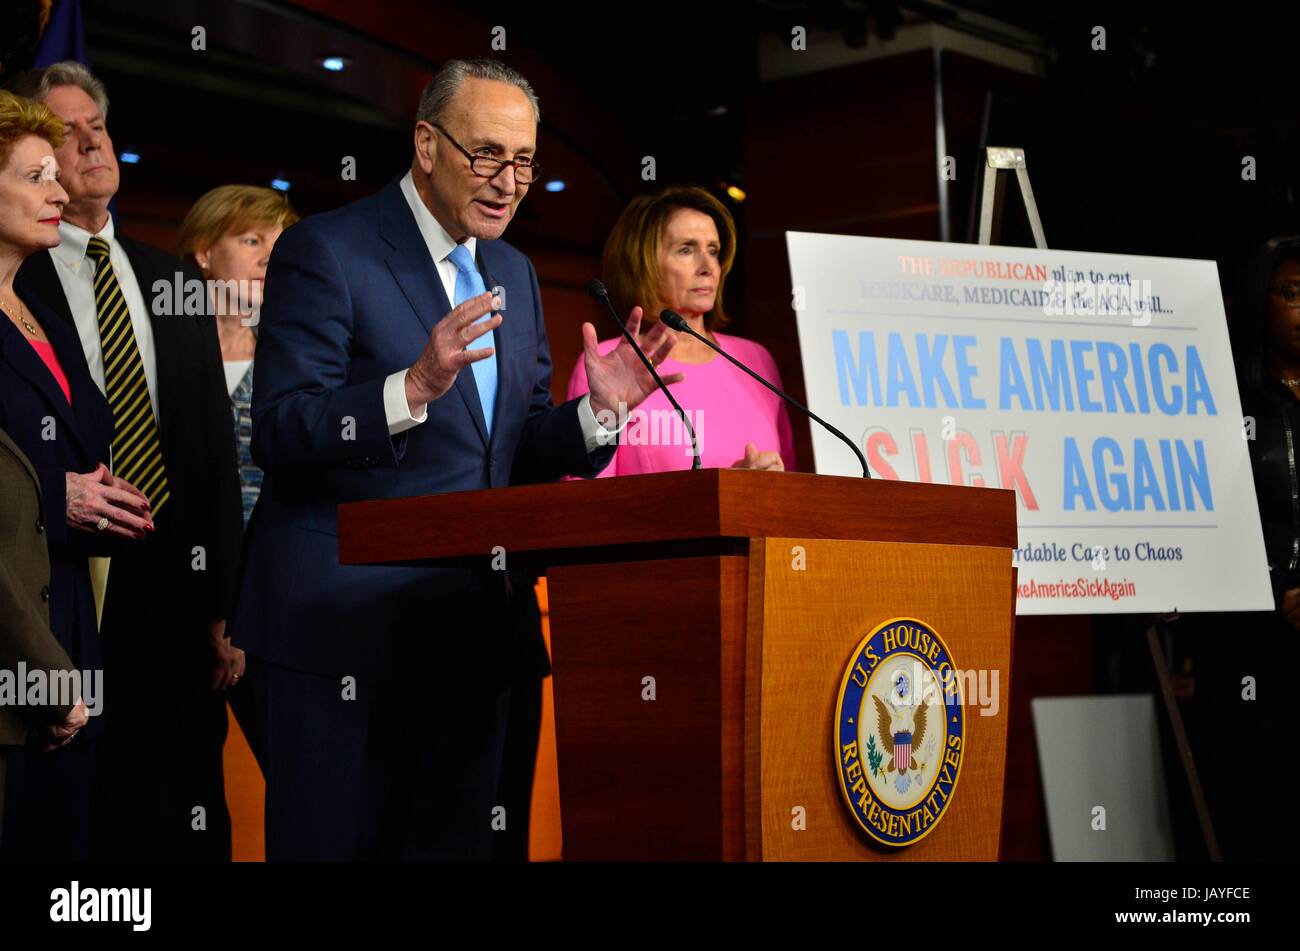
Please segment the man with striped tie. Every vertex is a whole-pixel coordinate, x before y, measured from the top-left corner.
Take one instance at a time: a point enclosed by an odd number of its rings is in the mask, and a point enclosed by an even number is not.
[[[140,859],[229,859],[230,843],[220,758],[227,724],[223,696],[211,689],[214,666],[231,662],[225,623],[233,602],[242,525],[234,433],[226,395],[215,324],[209,313],[175,315],[162,308],[174,299],[176,282],[202,279],[192,267],[159,250],[118,234],[108,207],[119,186],[119,170],[107,126],[108,100],[103,85],[81,63],[66,62],[15,76],[8,89],[41,101],[67,123],[68,136],[56,155],[69,200],[64,209],[58,248],[28,257],[14,284],[38,298],[76,329],[91,375],[109,401],[115,422],[109,466],[149,496],[156,532],[111,558],[102,587],[100,629],[105,655],[105,737],[93,847],[102,857]]]

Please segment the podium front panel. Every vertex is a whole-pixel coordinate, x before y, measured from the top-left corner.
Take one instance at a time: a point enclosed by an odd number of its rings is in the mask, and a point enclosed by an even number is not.
[[[864,860],[871,861],[996,860],[998,854],[1008,718],[1013,603],[1011,553],[1001,548],[804,539],[756,538],[751,546],[746,651],[746,857],[764,860]],[[936,823],[916,843],[900,848],[877,844],[856,825],[836,770],[834,739],[840,690],[849,661],[866,634],[886,620],[915,617],[941,636],[958,668],[971,673],[964,711],[964,749],[952,799]]]

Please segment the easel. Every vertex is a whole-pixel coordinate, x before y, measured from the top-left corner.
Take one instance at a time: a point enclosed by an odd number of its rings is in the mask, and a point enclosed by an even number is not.
[[[1180,616],[1175,612],[1168,615],[1153,615],[1148,618],[1145,635],[1160,691],[1188,786],[1192,796],[1204,842],[1211,862],[1222,862],[1222,857],[1198,773],[1165,658],[1169,624]],[[1047,250],[1046,239],[1028,176],[1023,148],[988,147],[980,171],[979,209],[979,245],[991,245],[1000,237],[1006,180],[1000,172],[1015,172],[1037,249]]]
[[[978,214],[979,226],[979,245],[991,245],[1001,233],[1002,214],[1005,195],[1006,178],[997,173],[1004,171],[1014,171],[1018,182],[1036,247],[1040,249],[1048,249],[1045,236],[1028,176],[1023,148],[987,147],[986,160],[981,166],[981,185]]]

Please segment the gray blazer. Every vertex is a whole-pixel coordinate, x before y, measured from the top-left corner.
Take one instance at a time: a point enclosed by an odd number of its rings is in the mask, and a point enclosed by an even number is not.
[[[20,661],[29,669],[74,671],[71,659],[49,629],[50,566],[38,478],[29,460],[4,430],[0,428],[0,669],[15,670]],[[71,706],[35,708],[29,706],[13,707],[0,705],[0,746],[24,744],[33,725],[58,722],[66,718]]]

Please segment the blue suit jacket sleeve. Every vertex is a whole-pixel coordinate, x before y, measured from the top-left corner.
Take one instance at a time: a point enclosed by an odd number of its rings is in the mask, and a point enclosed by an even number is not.
[[[577,414],[578,398],[554,408],[551,396],[552,366],[544,323],[540,290],[535,270],[529,260],[528,268],[538,342],[536,372],[529,411],[512,465],[511,483],[522,484],[555,481],[566,475],[594,477],[610,463],[617,447],[613,445],[588,453]]]
[[[397,463],[393,442],[389,434],[383,400],[383,378],[350,383],[350,347],[353,336],[353,307],[347,282],[332,246],[306,221],[285,232],[278,242],[269,265],[254,370],[251,447],[252,458],[264,470],[313,467],[338,468]]]

